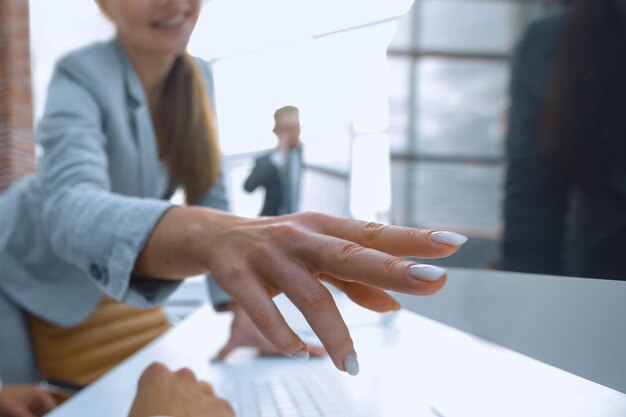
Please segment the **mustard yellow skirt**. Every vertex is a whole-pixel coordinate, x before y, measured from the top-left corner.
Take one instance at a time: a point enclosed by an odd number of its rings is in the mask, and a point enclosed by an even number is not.
[[[60,381],[81,386],[86,386],[105,374],[111,369],[169,329],[170,325],[162,307],[150,309],[135,308],[109,298],[105,297],[86,321],[76,327],[64,328],[50,323],[31,315],[26,316],[34,352],[42,379]]]

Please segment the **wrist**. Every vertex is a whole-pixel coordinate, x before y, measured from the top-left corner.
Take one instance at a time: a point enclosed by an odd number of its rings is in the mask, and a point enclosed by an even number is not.
[[[243,218],[228,213],[206,208],[192,208],[197,211],[196,219],[188,225],[187,235],[188,237],[186,246],[195,262],[203,268],[206,274],[211,271],[211,254],[215,253],[216,249],[222,240],[225,232],[231,229],[244,220]]]

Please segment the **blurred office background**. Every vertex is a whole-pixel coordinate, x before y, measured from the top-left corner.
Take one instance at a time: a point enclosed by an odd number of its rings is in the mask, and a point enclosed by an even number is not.
[[[528,22],[555,11],[555,1],[501,0],[418,0],[399,22],[385,20],[413,2],[388,2],[396,5],[358,7],[358,2],[319,2],[319,9],[309,10],[296,2],[273,0],[269,3],[214,0],[206,3],[189,49],[193,54],[215,60],[218,117],[233,210],[241,215],[256,216],[263,201],[263,191],[247,195],[241,185],[250,171],[255,155],[275,145],[272,114],[276,108],[289,104],[300,106],[305,148],[301,209],[364,217],[356,206],[379,205],[373,211],[388,213],[380,218],[397,224],[451,230],[467,234],[472,239],[463,252],[441,263],[464,267],[482,267],[497,260],[498,237],[501,231],[501,206],[504,170],[504,137],[510,54]],[[79,0],[31,0],[31,31],[35,119],[42,115],[46,89],[56,58],[76,47],[113,36],[113,29],[100,14],[94,2]],[[359,194],[359,182],[366,184],[379,174],[385,176],[385,167],[370,166],[370,178],[351,178],[353,145],[362,134],[391,144],[390,190],[373,190],[370,198]],[[373,19],[363,13],[381,16]]]
[[[514,47],[529,22],[559,11],[558,1],[528,0],[342,0],[321,0],[317,2],[213,0],[206,3],[190,47],[190,53],[214,60],[218,115],[226,173],[234,212],[255,217],[262,205],[263,191],[247,194],[241,187],[258,154],[276,145],[272,114],[279,106],[296,105],[301,109],[305,161],[301,209],[366,218],[377,218],[397,224],[451,230],[467,234],[472,239],[456,256],[440,262],[449,266],[482,268],[498,260],[505,161],[504,146],[510,61]],[[563,294],[558,283],[505,274],[496,278],[457,272],[440,295],[426,299],[402,297],[405,307],[589,378],[622,388],[624,363],[615,362],[624,340],[605,345],[604,360],[587,360],[598,352],[598,341],[617,333],[611,322],[599,326],[607,299],[585,290]],[[92,0],[30,0],[33,89],[36,120],[42,115],[46,89],[56,59],[71,49],[113,36],[113,28],[103,19]],[[190,280],[166,305],[171,319],[176,323],[206,299],[206,292],[200,280]],[[587,310],[579,309],[583,298]]]
[[[418,0],[409,14],[401,21],[399,30],[388,51],[391,84],[390,97],[392,119],[391,132],[393,179],[393,217],[396,222],[414,226],[453,230],[466,234],[472,238],[467,247],[449,262],[455,266],[481,267],[497,259],[497,242],[502,226],[501,206],[504,176],[504,141],[508,93],[509,63],[514,46],[529,22],[552,11],[548,3],[535,1],[497,0]]]
[[[460,253],[442,263],[464,267],[480,267],[497,260],[498,239],[501,229],[501,208],[504,168],[503,146],[510,58],[517,40],[529,22],[555,11],[554,2],[519,0],[402,0],[388,2],[353,0],[312,2],[318,7],[306,9],[305,3],[288,0],[249,1],[243,0],[213,0],[206,2],[190,45],[190,53],[215,61],[216,99],[225,170],[234,212],[248,216],[257,216],[264,197],[262,189],[250,195],[241,188],[258,154],[276,145],[273,129],[273,111],[284,105],[296,105],[301,109],[302,139],[305,145],[301,208],[339,215],[361,215],[358,204],[388,213],[384,220],[403,225],[454,230],[472,237]],[[98,10],[95,0],[30,0],[33,94],[35,123],[44,111],[47,86],[57,59],[75,48],[112,37],[115,31]],[[173,320],[184,317],[199,301],[199,292],[187,287],[169,302]],[[373,147],[373,167],[366,161],[353,167],[352,152],[359,139],[368,142],[383,142],[383,147]],[[370,180],[386,175],[374,190]],[[360,172],[364,178],[352,178],[353,168]]]

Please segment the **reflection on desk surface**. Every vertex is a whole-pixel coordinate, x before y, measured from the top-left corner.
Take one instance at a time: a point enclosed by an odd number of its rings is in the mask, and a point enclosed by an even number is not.
[[[622,392],[626,392],[626,334],[624,327],[626,316],[626,282],[547,276],[490,271],[448,268],[449,276],[445,287],[439,293],[429,297],[412,297],[397,295],[404,308],[529,356],[554,366]]]

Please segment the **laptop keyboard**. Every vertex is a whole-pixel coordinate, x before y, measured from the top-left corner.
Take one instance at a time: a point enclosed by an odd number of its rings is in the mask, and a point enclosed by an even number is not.
[[[320,381],[314,376],[286,376],[256,379],[238,383],[234,387],[231,399],[237,412],[237,417],[348,417],[330,397],[327,391]]]

